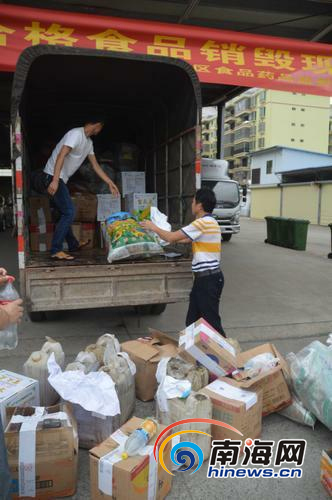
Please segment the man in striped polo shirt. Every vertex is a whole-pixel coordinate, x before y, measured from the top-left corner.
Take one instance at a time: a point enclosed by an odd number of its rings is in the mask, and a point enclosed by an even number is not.
[[[192,243],[193,256],[192,267],[194,275],[194,282],[192,290],[190,294],[190,301],[186,321],[186,327],[199,319],[203,318],[222,335],[226,336],[222,326],[219,311],[219,303],[224,284],[224,278],[220,267],[221,257],[221,233],[219,225],[211,214],[216,206],[216,198],[213,191],[206,188],[202,188],[197,191],[192,203],[192,212],[195,219],[192,223],[178,231],[170,232],[160,229],[150,221],[145,221],[140,224],[146,229],[153,231],[164,240],[170,243],[180,242],[183,243]]]

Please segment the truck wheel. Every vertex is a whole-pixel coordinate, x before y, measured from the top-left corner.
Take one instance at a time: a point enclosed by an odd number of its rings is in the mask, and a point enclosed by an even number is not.
[[[223,234],[222,237],[223,241],[226,242],[230,241],[232,236],[232,233],[225,233],[227,234]]]
[[[37,311],[33,312],[29,312],[29,317],[32,322],[41,322],[46,320],[46,313],[42,311]]]
[[[166,310],[167,304],[153,304],[151,307],[151,313],[149,314],[156,315],[160,315]]]
[[[148,304],[150,305],[145,305],[137,306],[137,310],[138,314],[142,316],[145,315],[158,315],[162,314],[165,310],[167,306],[167,304]]]

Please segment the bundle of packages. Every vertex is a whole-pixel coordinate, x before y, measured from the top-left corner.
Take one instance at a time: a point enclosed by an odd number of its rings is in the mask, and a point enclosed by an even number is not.
[[[132,258],[147,258],[153,255],[163,254],[163,251],[156,238],[144,230],[137,221],[133,219],[129,213],[121,212],[107,219],[106,223],[103,227],[104,237],[109,247],[108,256],[108,262],[117,261]]]
[[[293,388],[296,394],[303,404],[305,408],[311,412],[332,431],[332,386],[331,382],[332,372],[332,348],[325,345],[318,341],[314,341],[304,348],[297,354],[288,357]]]

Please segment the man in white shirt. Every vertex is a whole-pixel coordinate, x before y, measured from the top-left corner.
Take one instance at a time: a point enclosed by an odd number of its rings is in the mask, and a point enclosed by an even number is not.
[[[93,169],[96,173],[109,187],[112,194],[119,195],[118,189],[111,179],[106,175],[98,163],[94,153],[91,137],[100,133],[104,125],[103,121],[97,120],[93,120],[84,124],[84,127],[74,128],[67,132],[54,149],[44,169],[44,173],[46,177],[47,190],[61,214],[61,218],[56,227],[52,241],[51,258],[59,260],[74,260],[73,256],[67,253],[63,252],[63,241],[67,240],[69,252],[78,250],[85,246],[88,242],[78,242],[75,237],[72,231],[71,226],[74,220],[75,212],[74,206],[70,196],[69,191],[66,185],[70,177],[79,169],[86,157],[88,157]]]
[[[170,232],[161,229],[150,221],[141,222],[143,228],[154,231],[162,239],[171,243],[179,242],[184,243],[191,243],[193,252],[192,270],[194,275],[194,282],[190,297],[189,307],[186,320],[187,327],[201,318],[205,319],[216,331],[226,337],[221,322],[219,311],[219,305],[224,283],[224,277],[220,267],[221,259],[221,229],[212,214],[216,204],[215,194],[211,189],[203,188],[197,191],[192,203],[192,213],[195,219],[192,223],[178,231]]]

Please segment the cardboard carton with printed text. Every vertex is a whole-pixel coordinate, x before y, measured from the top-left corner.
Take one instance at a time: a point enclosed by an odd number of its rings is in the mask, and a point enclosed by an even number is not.
[[[90,469],[91,499],[96,500],[109,500],[113,499],[122,500],[162,500],[170,493],[172,482],[172,476],[163,469],[159,463],[155,461],[152,451],[157,435],[151,439],[142,455],[131,456],[126,459],[122,459],[123,445],[128,436],[142,424],[143,420],[134,416],[117,431],[101,444],[90,450]],[[171,471],[171,462],[170,458],[171,440],[165,447],[163,455],[166,467]],[[159,426],[158,433],[165,429],[165,426]],[[166,438],[165,434],[160,443]]]
[[[75,420],[66,405],[58,405],[51,407],[35,407],[18,408],[7,410],[10,421],[5,432],[5,440],[8,453],[8,460],[12,481],[12,499],[36,497],[40,500],[64,497],[74,495],[76,490],[78,457],[78,440]]]
[[[257,438],[260,436],[262,427],[262,390],[246,390],[236,387],[235,383],[230,379],[225,377],[216,380],[207,386],[199,392],[210,397],[213,405],[212,418],[230,425],[242,433],[243,437],[228,428],[212,425],[212,434],[213,440],[222,440],[226,439],[237,440],[241,440],[243,446],[244,441],[248,438]]]

